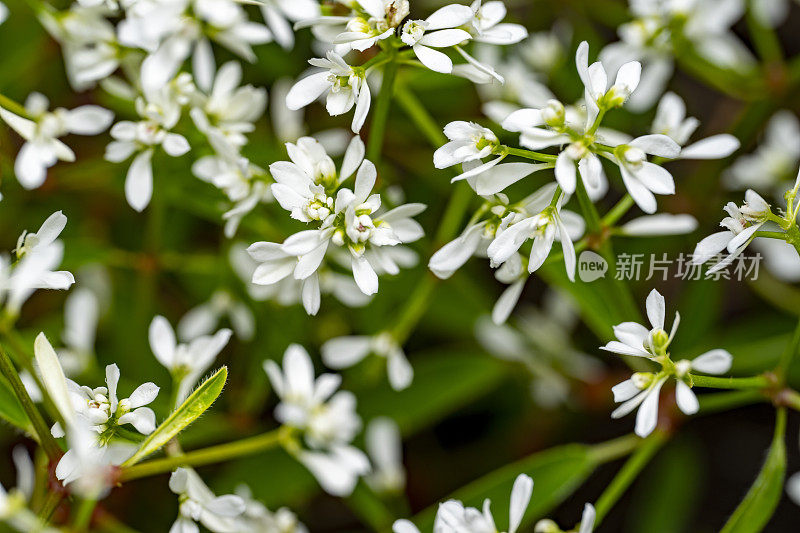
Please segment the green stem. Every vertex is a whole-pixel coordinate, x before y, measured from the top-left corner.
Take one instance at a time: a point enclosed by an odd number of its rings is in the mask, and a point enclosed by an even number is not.
[[[765,63],[781,63],[783,60],[783,54],[779,39],[775,33],[774,29],[764,24],[754,15],[753,11],[755,2],[761,2],[765,0],[750,0],[746,14],[746,20],[752,41],[759,55]]]
[[[725,378],[691,374],[690,377],[693,386],[709,388],[726,389],[766,389],[773,385],[773,382],[765,376],[762,375],[742,378],[735,378],[731,377]]]
[[[592,461],[597,464],[604,464],[618,459],[627,455],[637,448],[644,441],[634,434],[629,434],[624,436],[591,446],[590,454]]]
[[[52,435],[42,416],[31,399],[10,359],[5,350],[0,349],[0,372],[6,377],[15,393],[31,423],[40,443],[51,461],[58,459],[62,454],[62,450]]]
[[[699,413],[704,414],[712,414],[726,411],[743,406],[767,401],[767,397],[762,391],[755,389],[742,389],[717,393],[703,394],[698,397],[700,408]]]
[[[596,511],[595,531],[604,518],[662,445],[666,442],[667,434],[661,431],[657,430],[641,442],[637,449],[620,470],[598,499],[594,506]]]
[[[73,520],[73,526],[72,530],[76,532],[81,532],[88,531],[92,516],[97,503],[97,499],[81,499],[80,502],[75,513]]]
[[[392,48],[386,53],[390,54],[389,59],[384,68],[382,82],[379,94],[374,108],[372,121],[370,127],[368,142],[367,154],[366,158],[377,164],[381,156],[382,148],[391,102],[393,97],[395,82],[398,66],[396,59],[395,61],[396,50]]]
[[[152,460],[121,469],[119,475],[119,481],[123,482],[169,472],[180,466],[200,466],[224,461],[235,458],[255,454],[273,448],[282,444],[290,438],[293,430],[287,427],[281,428],[241,440],[192,451],[179,455]]]
[[[395,98],[409,118],[425,137],[433,148],[438,148],[447,142],[447,139],[443,133],[441,128],[430,115],[415,95],[402,85],[398,84],[395,91]]]
[[[800,320],[798,320],[791,341],[786,346],[774,371],[778,381],[778,386],[783,386],[786,381],[786,377],[790,366],[793,359],[796,355],[800,346]]]
[[[619,219],[627,213],[634,204],[634,200],[630,194],[626,194],[612,209],[607,212],[605,216],[601,220],[601,224],[605,227],[613,226]]]
[[[779,404],[784,405],[796,411],[800,411],[800,394],[796,391],[789,389],[785,389],[776,396],[776,400],[778,400]]]
[[[755,233],[755,237],[759,237],[776,239],[786,241],[787,239],[787,235],[785,232],[771,231],[758,231]]]
[[[542,153],[529,150],[511,147],[504,145],[500,145],[498,149],[500,154],[504,153],[528,159],[544,162],[550,162],[554,163],[557,159],[556,155]]]
[[[375,531],[388,531],[392,526],[396,517],[370,487],[360,480],[351,495],[346,498],[346,502],[352,510],[365,524],[369,526]]]
[[[2,94],[0,94],[0,107],[2,107],[21,117],[30,119],[30,115],[24,107],[13,100],[9,98]]]
[[[64,492],[59,490],[48,491],[47,498],[44,503],[38,514],[39,518],[44,522],[48,522],[55,511],[61,502],[64,496]]]

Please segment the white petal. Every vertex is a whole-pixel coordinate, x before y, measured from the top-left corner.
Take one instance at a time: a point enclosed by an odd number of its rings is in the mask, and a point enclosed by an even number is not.
[[[691,363],[692,369],[704,373],[718,375],[726,373],[730,370],[732,363],[732,355],[727,351],[723,349],[714,349],[697,356]]]
[[[658,134],[650,134],[648,135],[640,136],[629,143],[630,146],[636,147],[644,151],[645,153],[671,159],[677,158],[681,151],[680,146],[672,139],[666,135]]]
[[[177,344],[174,332],[168,321],[163,316],[156,316],[152,321],[149,327],[149,341],[151,349],[158,360],[162,365],[170,370],[175,363],[174,357]]]
[[[152,196],[153,186],[153,181],[151,158],[153,153],[152,149],[143,152],[136,156],[128,170],[125,183],[125,190],[126,198],[130,206],[137,211],[141,212],[149,203]]]
[[[534,482],[530,477],[524,474],[520,474],[516,479],[513,486],[510,500],[509,519],[509,533],[515,533],[521,522],[531,498]]]
[[[676,384],[676,403],[682,412],[687,415],[693,415],[698,411],[699,405],[697,397],[688,385],[681,380],[678,380]]]
[[[328,77],[329,73],[326,71],[312,74],[298,81],[289,91],[286,97],[286,106],[291,110],[296,110],[304,107],[315,100],[328,90],[331,86]]]
[[[680,155],[680,159],[719,159],[727,157],[737,150],[740,146],[739,140],[735,137],[729,134],[718,134],[698,141],[682,149]]]
[[[369,354],[371,347],[372,338],[368,336],[342,336],[326,341],[321,348],[321,356],[326,366],[335,369],[347,368],[356,364]]]

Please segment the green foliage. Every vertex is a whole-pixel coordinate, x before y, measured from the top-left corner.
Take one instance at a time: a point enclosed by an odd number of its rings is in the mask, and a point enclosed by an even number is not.
[[[765,462],[755,481],[746,495],[722,529],[720,533],[756,533],[763,530],[769,521],[781,497],[783,490],[783,482],[786,470],[786,453],[785,436],[786,414],[785,408],[778,411],[775,433]]]
[[[177,408],[170,414],[168,418],[151,433],[142,443],[140,447],[133,456],[123,463],[122,467],[131,466],[158,450],[206,411],[214,402],[221,393],[227,379],[227,368],[223,366],[215,373],[194,390],[192,394]]]
[[[25,430],[30,426],[29,420],[7,381],[4,377],[0,376],[0,417],[20,429]]]
[[[584,481],[597,465],[589,446],[573,444],[553,448],[530,456],[522,460],[505,466],[480,478],[452,494],[449,498],[460,500],[466,505],[481,508],[484,499],[491,498],[493,516],[500,517],[499,528],[504,529],[503,522],[508,515],[510,494],[514,480],[522,472],[534,478],[533,496],[522,524],[530,523],[534,520],[541,517],[565,499]],[[432,530],[437,504],[425,510],[412,520],[423,531]]]

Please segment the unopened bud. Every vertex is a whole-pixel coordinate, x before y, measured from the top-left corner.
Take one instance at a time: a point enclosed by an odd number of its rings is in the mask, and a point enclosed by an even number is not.
[[[534,533],[562,533],[562,531],[558,525],[554,521],[550,519],[542,519],[535,524]]]
[[[638,389],[643,390],[649,387],[652,382],[653,378],[653,374],[649,372],[637,372],[632,375],[631,379],[634,384]]]
[[[542,110],[542,119],[544,120],[545,124],[551,127],[556,128],[563,126],[565,119],[565,109],[562,103],[557,100],[549,100],[546,105]]]

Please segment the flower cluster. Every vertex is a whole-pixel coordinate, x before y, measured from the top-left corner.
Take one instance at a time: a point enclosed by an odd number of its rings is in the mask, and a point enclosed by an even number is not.
[[[296,144],[286,143],[291,162],[280,161],[272,164],[269,169],[276,181],[271,191],[279,203],[295,219],[313,227],[296,233],[282,243],[258,242],[248,247],[248,253],[260,264],[253,273],[252,282],[259,285],[272,285],[290,276],[301,282],[302,301],[308,314],[316,314],[320,305],[320,278],[318,271],[326,258],[340,267],[349,268],[358,287],[363,294],[370,295],[378,292],[378,273],[396,274],[400,267],[414,262],[413,252],[400,245],[418,240],[423,234],[422,227],[411,218],[423,211],[425,206],[421,204],[404,204],[389,210],[381,210],[381,195],[372,192],[378,176],[374,163],[364,159],[364,146],[359,137],[354,137],[348,148],[339,172],[321,144],[313,138],[303,137]],[[355,172],[353,189],[342,186]]]

